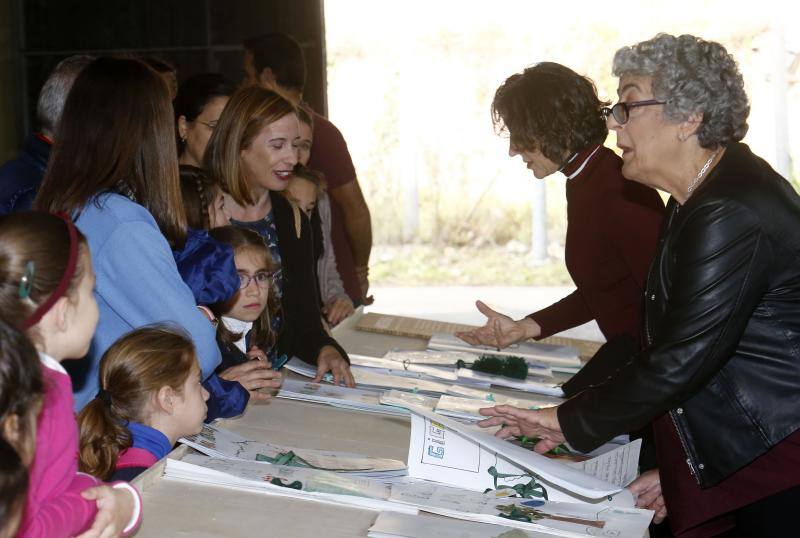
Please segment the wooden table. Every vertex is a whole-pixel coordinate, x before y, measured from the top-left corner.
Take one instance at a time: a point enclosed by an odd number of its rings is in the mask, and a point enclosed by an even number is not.
[[[281,537],[316,536],[327,538],[365,536],[379,513],[368,510],[272,496],[261,493],[163,478],[163,460],[132,482],[142,492],[144,517],[137,536],[146,537],[184,536],[199,537],[233,537],[252,538],[265,535]],[[346,410],[318,404],[276,399],[267,403],[252,404],[241,418],[224,421],[223,426],[248,438],[301,448],[337,450],[406,461],[410,432],[410,419],[403,417],[394,417]],[[423,339],[369,333],[355,330],[360,311],[335,329],[334,334],[347,352],[381,356],[390,348],[425,349],[427,342]],[[179,447],[167,457],[181,458],[187,451],[186,447]]]
[[[134,481],[134,485],[142,491],[144,519],[136,536],[145,537],[186,536],[197,537],[233,537],[252,538],[265,535],[283,537],[318,536],[327,538],[365,536],[379,513],[368,510],[272,496],[265,494],[162,478],[164,464],[163,460]],[[224,427],[249,438],[295,447],[347,451],[406,461],[410,431],[410,419],[351,411],[318,404],[276,399],[270,402],[251,405],[241,418],[224,421]],[[336,337],[349,352],[366,354],[384,352],[391,348],[424,349],[426,343],[417,339],[370,334],[352,330],[357,318],[353,317],[335,331]],[[187,448],[181,447],[172,452],[169,457],[182,457]]]

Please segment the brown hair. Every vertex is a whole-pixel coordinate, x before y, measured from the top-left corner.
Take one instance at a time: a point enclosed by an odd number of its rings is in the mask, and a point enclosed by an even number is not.
[[[106,480],[114,471],[119,454],[133,443],[125,424],[130,421],[143,422],[147,419],[145,413],[154,394],[164,386],[168,386],[179,393],[197,361],[194,346],[188,337],[171,328],[152,326],[135,330],[122,337],[107,350],[100,363],[100,394],[85,406],[78,416],[78,423],[80,427],[80,470]]]
[[[247,148],[263,127],[280,119],[288,114],[297,113],[297,108],[288,100],[276,92],[257,86],[249,86],[236,91],[224,109],[210,138],[204,156],[204,167],[212,179],[240,205],[253,205],[256,201],[241,166],[240,157],[241,151]]]
[[[0,428],[11,415],[18,416],[19,432],[21,437],[28,438],[35,429],[38,407],[44,392],[44,388],[39,357],[31,341],[8,321],[0,320],[0,390]],[[15,446],[15,450],[19,452],[21,447]],[[10,440],[5,440],[11,444]]]
[[[608,132],[601,109],[609,103],[601,101],[591,80],[558,63],[542,62],[511,76],[497,89],[491,108],[493,122],[499,131],[507,131],[511,139],[511,144],[521,151],[539,150],[545,157],[561,166],[570,155],[594,144],[603,144]]]
[[[302,105],[297,107],[297,112],[298,118],[300,122],[304,123],[310,127],[313,134],[315,128],[315,124],[312,116],[309,110],[304,106]]]
[[[172,110],[167,88],[157,74],[140,61],[133,59],[98,58],[83,69],[76,79],[65,104],[46,174],[35,202],[35,208],[47,211],[61,211],[76,215],[99,194],[109,191],[118,191],[130,197],[143,206],[152,214],[161,231],[173,247],[181,246],[185,240],[186,224],[179,189],[177,156],[174,141]]]
[[[70,233],[67,223],[59,217],[44,212],[25,212],[0,217],[0,311],[4,319],[21,329],[40,304],[46,301],[56,289],[67,268],[70,256]],[[79,261],[65,294],[69,298],[73,298],[84,273],[80,260],[80,255],[88,249],[85,237],[76,229],[79,245]],[[26,333],[35,339],[35,331],[30,329]]]
[[[191,228],[202,230],[211,229],[212,225],[209,207],[214,201],[219,192],[220,187],[209,180],[203,170],[194,166],[181,164],[180,169],[180,184],[183,203],[186,214],[187,225]]]
[[[229,245],[233,248],[235,253],[250,249],[255,250],[264,256],[266,269],[271,272],[277,271],[278,267],[263,239],[257,232],[236,226],[225,226],[210,230],[209,235],[221,243]],[[272,348],[277,340],[277,336],[272,329],[271,320],[279,312],[281,307],[274,281],[269,290],[267,305],[263,312],[253,324],[251,339],[251,345],[257,346],[266,351]],[[231,345],[243,336],[229,330],[221,321],[217,326],[217,335],[223,343]],[[212,310],[218,316],[224,315],[238,297],[238,293],[231,300],[213,305]]]
[[[310,182],[316,187],[318,195],[326,190],[327,185],[325,179],[325,175],[320,171],[298,164],[295,167],[293,171],[293,176]]]

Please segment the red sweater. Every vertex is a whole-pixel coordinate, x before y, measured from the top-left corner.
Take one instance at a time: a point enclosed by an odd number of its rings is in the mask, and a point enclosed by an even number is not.
[[[611,150],[602,146],[592,146],[581,152],[563,171],[568,178],[566,188],[568,222],[565,255],[566,266],[577,288],[574,292],[550,306],[530,315],[542,328],[541,339],[595,319],[606,340],[626,333],[639,342],[642,296],[650,263],[656,251],[664,210],[663,201],[655,190],[624,178],[621,172],[622,160]]]

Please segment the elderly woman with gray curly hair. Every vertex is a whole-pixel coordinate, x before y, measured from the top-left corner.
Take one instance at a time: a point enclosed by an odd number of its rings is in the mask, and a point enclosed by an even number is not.
[[[795,510],[800,504],[800,234],[800,198],[789,183],[740,141],[747,131],[748,101],[736,62],[722,45],[695,37],[662,35],[618,51],[614,59],[614,75],[619,77],[619,102],[608,110],[608,126],[616,132],[626,178],[663,190],[671,194],[658,250],[648,277],[645,306],[645,348],[606,381],[592,386],[556,408],[534,411],[504,406],[482,409],[484,427],[502,425],[498,436],[526,435],[542,438],[535,449],[542,453],[565,441],[587,452],[618,434],[653,422],[660,471],[642,475],[630,488],[638,495],[637,505],[656,509],[656,521],[668,515],[675,536],[783,536],[798,533]]]

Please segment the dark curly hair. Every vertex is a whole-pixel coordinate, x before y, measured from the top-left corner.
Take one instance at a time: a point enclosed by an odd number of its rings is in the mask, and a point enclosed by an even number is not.
[[[609,105],[598,98],[595,86],[591,80],[558,63],[542,62],[527,68],[522,72],[510,76],[497,90],[491,106],[492,119],[498,132],[508,132],[512,146],[519,150],[526,151],[539,150],[547,158],[560,165],[572,154],[592,144],[602,144],[607,136],[607,128],[602,115],[602,107]]]

